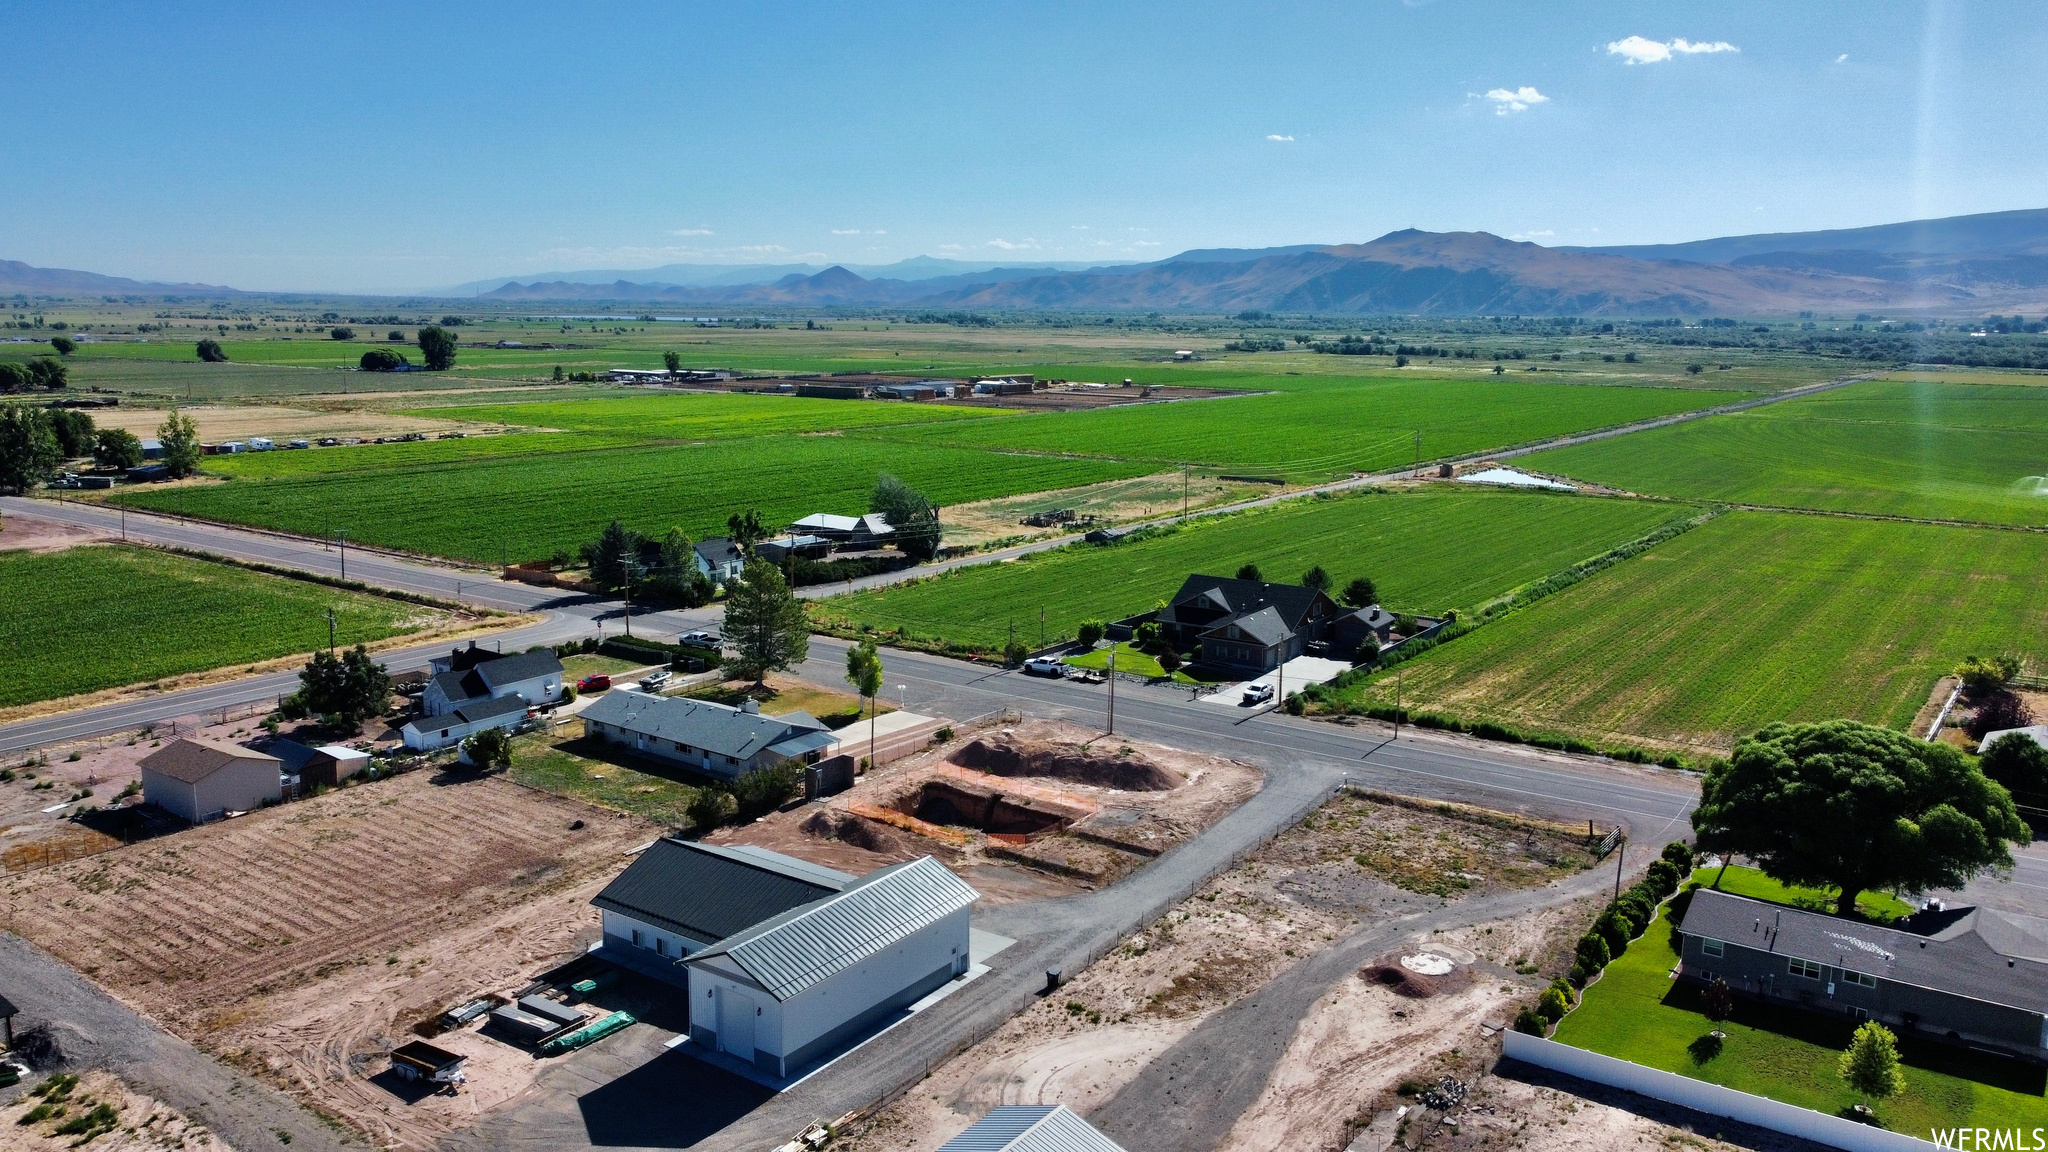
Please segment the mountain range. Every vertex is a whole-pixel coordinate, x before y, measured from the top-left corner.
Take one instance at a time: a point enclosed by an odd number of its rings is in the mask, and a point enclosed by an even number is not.
[[[1329,314],[1515,315],[1771,315],[1816,310],[1974,314],[2048,311],[2048,208],[1973,215],[1852,229],[1734,236],[1664,246],[1548,247],[1477,232],[1396,231],[1366,243],[1193,250],[1156,262],[1097,266],[995,266],[922,257],[882,266],[668,266],[656,269],[547,274],[525,281],[480,281],[459,287],[481,300],[725,307],[1148,310],[1229,313],[1248,310]],[[204,285],[163,285],[0,261],[0,292],[222,292]]]

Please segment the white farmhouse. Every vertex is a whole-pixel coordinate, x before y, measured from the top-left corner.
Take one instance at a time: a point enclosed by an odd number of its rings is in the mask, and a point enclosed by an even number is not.
[[[969,913],[979,894],[929,856],[875,871],[818,900],[785,912],[688,956],[691,1040],[751,1064],[763,1073],[786,1078],[827,1057],[970,969]]]
[[[144,801],[195,824],[217,819],[229,812],[249,811],[282,799],[282,762],[276,757],[226,742],[183,736],[168,743],[140,761]]]
[[[468,650],[456,650],[450,658],[438,658],[433,662],[436,672],[422,692],[421,713],[429,718],[449,713],[465,705],[517,695],[529,706],[554,702],[561,698],[564,669],[554,652],[544,650],[515,654],[501,654],[478,648],[472,643]]]

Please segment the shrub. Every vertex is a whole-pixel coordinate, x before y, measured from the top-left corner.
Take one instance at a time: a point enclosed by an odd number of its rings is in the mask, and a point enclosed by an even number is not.
[[[1660,900],[1676,891],[1681,879],[1680,869],[1668,859],[1659,859],[1651,864],[1647,872],[1646,881]]]
[[[934,741],[942,743],[951,740],[955,734],[953,728],[949,726],[943,726],[934,732]]]
[[[475,733],[461,742],[461,749],[467,753],[472,763],[481,768],[506,769],[510,767],[512,755],[511,741],[503,729],[491,728]]]
[[[1967,658],[1953,671],[1961,680],[1966,691],[1973,694],[2001,689],[2020,671],[2019,661],[2009,655],[1987,658],[1972,655]]]
[[[196,343],[196,355],[200,361],[210,363],[218,363],[227,362],[228,358],[220,343],[212,338],[203,338]]]
[[[701,835],[718,828],[737,807],[732,795],[720,787],[712,786],[700,789],[692,798],[687,808],[692,827]]]
[[[1608,964],[1613,955],[1604,938],[1596,932],[1590,931],[1578,940],[1575,950],[1575,955],[1579,965],[1584,970],[1587,979],[1601,970]]]
[[[1103,640],[1105,633],[1105,627],[1100,621],[1089,620],[1081,623],[1077,631],[1077,639],[1084,645],[1091,649]]]
[[[1535,1010],[1525,1007],[1516,1016],[1513,1026],[1517,1032],[1542,1037],[1548,1033],[1548,1024]]]
[[[396,371],[410,362],[403,355],[386,348],[374,348],[365,352],[359,359],[359,370],[371,372],[389,372]]]
[[[1725,980],[1717,977],[1700,994],[1699,1001],[1702,1013],[1711,1021],[1718,1023],[1729,1018],[1734,1008],[1734,997]]]
[[[750,770],[740,775],[733,783],[732,790],[738,817],[743,820],[752,820],[775,810],[802,790],[804,779],[803,766],[796,760],[786,760],[778,764]]]
[[[1545,989],[1540,998],[1536,1010],[1537,1014],[1549,1023],[1554,1024],[1570,1010],[1570,1005],[1564,993],[1553,986]]]
[[[1006,644],[1003,651],[1003,663],[1013,666],[1021,665],[1029,655],[1028,649],[1022,642],[1013,639]]]
[[[1611,907],[1594,923],[1593,932],[1599,936],[1607,947],[1609,960],[1622,955],[1626,950],[1629,942],[1635,935],[1634,926],[1625,914],[1615,907]]]
[[[2027,727],[2033,723],[2033,716],[2023,701],[2013,692],[2000,688],[1984,694],[1983,701],[1962,725],[1972,739],[1980,740],[1990,732]]]
[[[1590,973],[1585,967],[1578,963],[1574,963],[1563,978],[1575,989],[1582,989],[1590,978]]]
[[[1693,867],[1693,854],[1691,848],[1682,841],[1675,841],[1666,845],[1661,854],[1661,859],[1671,862],[1682,874],[1689,874]]]
[[[345,341],[354,339],[355,333],[351,327],[338,326],[331,329],[329,334],[331,338],[337,341]]]

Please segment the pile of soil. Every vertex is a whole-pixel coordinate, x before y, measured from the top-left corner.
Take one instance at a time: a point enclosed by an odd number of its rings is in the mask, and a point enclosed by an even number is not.
[[[999,776],[1025,776],[1055,778],[1125,791],[1168,791],[1183,785],[1184,779],[1177,773],[1137,753],[1113,755],[1092,751],[1078,745],[1025,745],[1000,739],[994,742],[975,738],[950,757],[953,764]]]
[[[1438,995],[1439,989],[1436,979],[1408,970],[1396,962],[1369,965],[1360,971],[1360,979],[1387,987],[1398,995],[1418,999],[1425,999]]]
[[[896,836],[874,822],[841,811],[821,810],[811,815],[800,827],[804,833],[823,839],[835,839],[869,851],[891,854],[903,851],[903,846]]]

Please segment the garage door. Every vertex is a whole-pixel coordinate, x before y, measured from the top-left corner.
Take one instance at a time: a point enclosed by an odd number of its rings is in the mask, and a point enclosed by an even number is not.
[[[754,1040],[757,1009],[752,999],[745,994],[729,988],[720,987],[718,1003],[718,1038],[720,1050],[752,1062],[754,1055]]]

